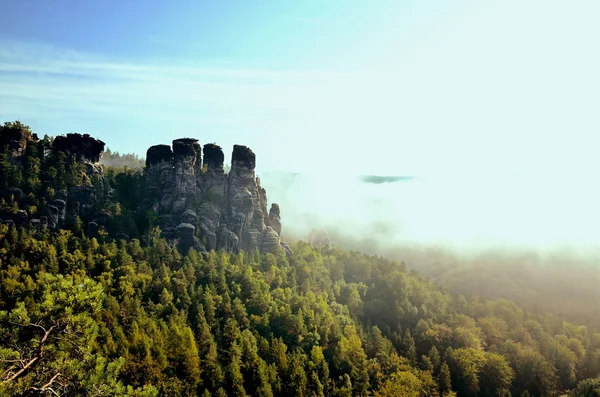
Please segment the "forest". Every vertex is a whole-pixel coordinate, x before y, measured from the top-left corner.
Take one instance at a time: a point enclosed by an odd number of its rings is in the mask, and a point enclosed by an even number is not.
[[[162,236],[154,215],[140,206],[144,193],[143,169],[103,167],[101,176],[89,174],[82,164],[51,148],[52,138],[45,136],[16,157],[7,145],[0,154],[0,217],[41,214],[58,191],[84,185],[97,192],[96,211],[103,211],[109,220],[92,237],[78,216],[58,230],[6,222],[0,225],[0,395],[121,396],[436,396],[600,396],[600,332],[580,322],[571,322],[562,313],[523,307],[509,300],[480,297],[443,286],[409,268],[400,260],[365,254],[351,248],[315,247],[301,240],[291,244],[291,256],[282,250],[275,253],[211,251],[203,255],[192,249],[184,254]],[[1,131],[29,128],[13,121],[5,124]]]

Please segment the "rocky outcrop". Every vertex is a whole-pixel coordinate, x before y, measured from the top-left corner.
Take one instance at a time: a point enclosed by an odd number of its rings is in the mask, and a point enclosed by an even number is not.
[[[65,200],[61,199],[53,199],[47,207],[48,226],[51,230],[55,230],[60,227],[64,225],[66,217],[66,211],[67,205]]]
[[[169,163],[172,161],[173,155],[172,148],[168,145],[156,145],[151,147],[147,150],[146,161],[146,166],[147,168],[164,162]]]
[[[58,136],[53,140],[52,147],[53,152],[63,152],[72,160],[83,165],[83,186],[74,186],[67,190],[56,191],[53,200],[49,202],[46,211],[47,227],[52,230],[74,224],[78,217],[87,223],[93,222],[95,207],[98,199],[91,183],[98,183],[97,187],[104,187],[104,176],[102,166],[98,164],[105,146],[104,142],[94,138],[87,134],[70,133],[65,136]],[[97,230],[97,224],[88,228],[93,231]],[[41,220],[40,225],[45,224]]]
[[[194,137],[173,140],[171,145],[158,145],[150,147],[147,152],[144,173],[147,190],[139,213],[149,210],[155,213],[164,236],[185,253],[192,248],[201,252],[212,250],[275,252],[282,249],[288,253],[280,238],[282,228],[279,205],[273,203],[267,211],[267,194],[255,172],[256,156],[249,147],[234,144],[229,172],[225,173],[224,164],[225,156],[221,147],[213,142],[202,146]],[[49,192],[42,212],[38,219],[29,219],[26,211],[0,214],[0,221],[18,225],[30,225],[38,229],[45,227],[54,230],[79,224],[89,236],[104,236],[100,228],[110,229],[113,236],[119,239],[129,238],[119,230],[119,223],[111,220],[110,211],[99,212],[107,203],[116,198],[114,192],[106,185],[102,166],[98,165],[105,147],[105,143],[86,134],[72,133],[54,138],[51,149],[53,153],[67,156],[64,166],[67,174],[76,176],[79,185],[66,189],[53,191],[65,183],[56,184],[50,179],[41,181],[44,191]],[[27,143],[36,139],[27,128],[18,129],[17,123],[14,131],[0,134],[3,143],[14,151],[22,154],[25,150]],[[4,189],[0,194],[0,199],[20,201],[24,193],[18,189]],[[74,161],[78,164],[78,168],[70,168]],[[44,153],[49,149],[43,146]]]
[[[269,225],[273,228],[275,232],[279,235],[281,234],[282,224],[281,226],[280,210],[279,205],[275,203],[274,202],[271,206],[269,213]]]
[[[42,206],[42,210],[39,217],[30,219],[28,212],[23,210],[12,210],[10,214],[4,213],[0,218],[8,221],[18,227],[30,226],[39,229],[46,227],[52,230],[73,225],[79,216],[86,224],[92,220],[99,195],[106,200],[103,168],[98,163],[104,150],[104,142],[85,134],[70,133],[65,136],[58,136],[53,139],[51,149],[54,154],[64,154],[67,158],[63,160],[58,158],[68,175],[82,176],[80,185],[67,189],[53,191],[58,187],[52,177],[41,175],[41,190],[47,193],[47,204]],[[30,154],[34,156],[39,155],[42,150],[43,156],[47,158],[47,146],[41,145],[36,135],[32,133],[30,129],[19,122],[0,125],[0,147],[8,149],[9,160],[14,166],[21,167],[26,166],[22,156],[30,145],[36,149]],[[28,211],[32,200],[17,187],[11,187],[0,190],[0,198],[9,203],[15,202]],[[71,168],[74,162],[78,164],[78,169]],[[64,185],[65,180],[60,184]]]
[[[99,162],[104,151],[105,144],[103,141],[93,138],[88,134],[70,133],[65,136],[57,136],[53,141],[53,150],[63,152],[70,156],[74,157],[78,161],[84,163],[90,163],[94,164]]]
[[[7,123],[3,126],[0,126],[0,148],[8,148],[9,152],[13,156],[19,156],[23,154],[29,142],[37,140],[37,136],[30,131],[27,127],[18,122],[14,123]]]
[[[231,170],[227,175],[224,171],[224,154],[221,147],[213,143],[207,144],[202,148],[196,139],[182,138],[173,141],[172,149],[166,145],[153,146],[147,151],[145,173],[148,192],[148,207],[156,211],[163,231],[166,237],[176,240],[179,247],[185,251],[192,247],[200,251],[218,249],[237,251],[241,249],[248,251],[257,249],[264,253],[277,251],[280,247],[281,225],[279,207],[275,204],[271,207],[272,216],[267,211],[267,195],[255,173],[256,157],[250,148],[236,144],[233,149]]]
[[[0,211],[0,223],[3,223],[16,226],[18,227],[22,227],[26,226],[28,220],[28,216],[26,210],[18,210],[16,211]]]

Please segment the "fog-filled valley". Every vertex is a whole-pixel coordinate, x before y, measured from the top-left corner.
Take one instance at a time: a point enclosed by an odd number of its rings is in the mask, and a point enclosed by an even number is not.
[[[582,175],[444,175],[436,177],[401,176],[397,177],[282,173],[261,174],[261,180],[273,199],[285,209],[284,217],[292,220],[283,235],[290,240],[308,240],[317,246],[328,245],[352,249],[401,261],[411,268],[456,292],[478,296],[510,299],[528,307],[551,311],[600,330],[600,250],[598,229],[600,214],[597,210],[600,194],[591,177]]]

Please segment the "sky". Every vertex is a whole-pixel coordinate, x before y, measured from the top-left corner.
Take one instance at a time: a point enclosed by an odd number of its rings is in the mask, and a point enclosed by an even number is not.
[[[338,172],[383,175],[443,175],[459,173],[519,173],[570,174],[591,173],[600,167],[597,151],[600,128],[600,56],[598,49],[600,4],[597,0],[414,0],[191,1],[183,0],[3,0],[0,18],[0,121],[21,120],[39,134],[89,133],[105,141],[111,150],[144,154],[149,146],[188,136],[222,145],[228,162],[233,144],[247,144],[257,155],[257,171]]]

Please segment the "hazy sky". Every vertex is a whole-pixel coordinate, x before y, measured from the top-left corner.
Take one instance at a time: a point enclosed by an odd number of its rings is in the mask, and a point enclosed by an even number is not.
[[[325,168],[372,174],[440,174],[456,172],[583,172],[600,169],[598,150],[600,127],[600,2],[596,0],[358,1],[342,0],[263,1],[137,0],[3,0],[0,16],[0,121],[20,119],[39,133],[87,132],[104,140],[112,150],[143,154],[149,146],[187,135],[223,145],[228,159],[233,143],[247,144],[257,153],[258,170],[317,171]]]

